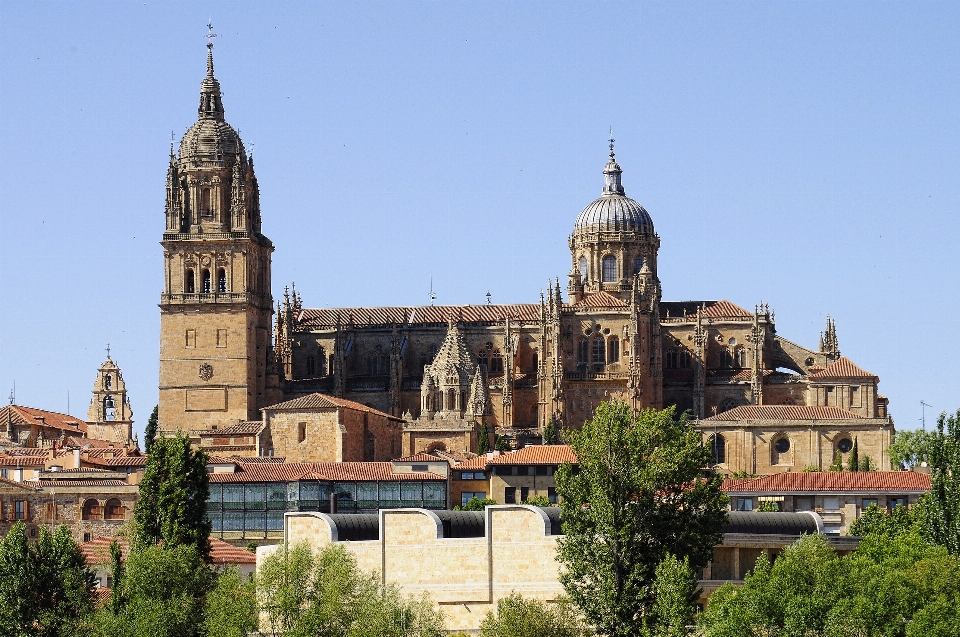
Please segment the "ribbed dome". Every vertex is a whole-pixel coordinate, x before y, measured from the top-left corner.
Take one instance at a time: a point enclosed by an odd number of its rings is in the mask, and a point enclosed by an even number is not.
[[[576,221],[575,230],[598,231],[613,231],[632,232],[646,234],[654,234],[654,228],[652,220],[649,214],[638,202],[623,195],[604,195],[591,203],[582,210]]]
[[[613,140],[611,136],[609,159],[603,171],[605,180],[602,196],[591,203],[583,209],[576,220],[575,231],[593,231],[631,232],[642,234],[654,234],[654,227],[650,215],[638,202],[625,196],[621,180],[622,171],[615,159],[613,148]]]
[[[198,121],[185,133],[180,145],[179,154],[181,160],[192,159],[222,160],[231,159],[239,153],[244,153],[244,147],[236,131],[227,122],[220,120],[203,118]]]

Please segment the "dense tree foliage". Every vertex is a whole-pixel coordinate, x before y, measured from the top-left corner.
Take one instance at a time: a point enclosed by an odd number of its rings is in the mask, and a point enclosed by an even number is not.
[[[543,443],[546,445],[552,445],[559,444],[559,432],[552,417],[545,427],[543,433]]]
[[[564,598],[556,603],[548,603],[535,599],[527,599],[515,593],[498,600],[496,611],[489,612],[481,624],[480,637],[584,637],[592,633],[580,618],[571,603]]]
[[[282,545],[263,561],[257,576],[257,591],[270,635],[290,637],[431,637],[444,634],[442,617],[426,599],[410,600],[403,598],[395,587],[382,585],[377,574],[360,572],[354,559],[342,546],[332,545],[315,554],[306,544],[293,547]]]
[[[656,595],[654,584],[657,566],[669,555],[683,556],[694,570],[704,567],[712,556],[712,549],[722,538],[722,528],[726,520],[726,497],[720,490],[720,476],[704,477],[704,467],[711,465],[711,452],[685,415],[675,420],[674,409],[632,411],[624,401],[604,402],[580,431],[566,430],[563,434],[578,458],[578,470],[565,463],[556,474],[557,491],[561,501],[564,536],[558,540],[558,557],[563,565],[560,578],[569,596],[601,633],[614,637],[636,635],[651,623]]]
[[[52,534],[47,527],[41,527],[37,541],[28,542],[26,525],[18,521],[0,542],[0,634],[15,637],[53,637],[70,634],[77,630],[77,625],[93,608],[94,575],[87,567],[82,552],[66,526],[60,526]]]
[[[950,554],[960,557],[960,409],[956,414],[948,416],[944,412],[938,420],[937,432],[928,449],[932,486],[925,509],[925,526],[930,539],[936,543],[946,547]]]
[[[936,432],[919,431],[897,431],[894,435],[893,443],[887,448],[892,467],[910,468],[929,461],[930,449],[936,437]]]
[[[696,611],[696,603],[700,596],[701,591],[698,586],[698,578],[690,567],[689,558],[679,559],[669,553],[657,567],[653,587],[655,599],[652,610],[652,615],[645,632],[652,637],[686,637],[688,633],[687,627],[693,624]]]
[[[156,438],[159,426],[158,419],[158,405],[156,405],[153,410],[148,420],[144,434],[145,445],[144,449],[149,455],[153,443]]]
[[[172,438],[159,438],[153,443],[139,487],[139,494],[134,513],[136,525],[136,548],[153,546],[162,541],[165,546],[176,546],[187,544],[195,546],[202,559],[209,560],[211,524],[206,515],[206,502],[209,495],[209,479],[207,471],[207,453],[201,449],[193,451],[188,436],[180,434]]]
[[[485,510],[486,506],[496,505],[498,501],[487,498],[478,498],[474,496],[466,504],[454,506],[454,510],[471,511],[481,511]]]

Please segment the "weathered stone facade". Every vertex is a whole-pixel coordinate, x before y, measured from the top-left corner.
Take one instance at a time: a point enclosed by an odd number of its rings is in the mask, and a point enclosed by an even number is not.
[[[107,359],[101,364],[95,381],[90,405],[87,416],[87,435],[91,438],[127,445],[133,443],[133,413],[120,368],[110,357],[108,352]]]

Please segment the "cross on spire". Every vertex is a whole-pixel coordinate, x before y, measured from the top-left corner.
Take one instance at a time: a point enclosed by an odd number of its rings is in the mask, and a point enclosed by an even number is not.
[[[615,140],[612,134],[612,127],[611,125],[609,134],[610,136],[608,140],[609,142],[609,148],[610,152],[609,155],[612,160],[615,156],[614,151],[614,144]]]
[[[111,349],[110,345],[108,342],[106,349],[108,361],[110,359],[110,355]]]

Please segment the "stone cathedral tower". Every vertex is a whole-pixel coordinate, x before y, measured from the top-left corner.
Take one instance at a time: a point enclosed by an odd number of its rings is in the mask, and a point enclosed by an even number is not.
[[[273,245],[261,232],[258,185],[251,156],[247,154],[238,133],[225,121],[219,82],[214,76],[212,42],[207,44],[207,73],[202,81],[197,121],[185,134],[176,155],[172,147],[166,185],[166,224],[163,241],[165,279],[161,303],[161,329],[159,427],[165,432],[206,430],[216,425],[259,419],[258,409],[277,397],[266,395],[272,309],[270,265]]]

